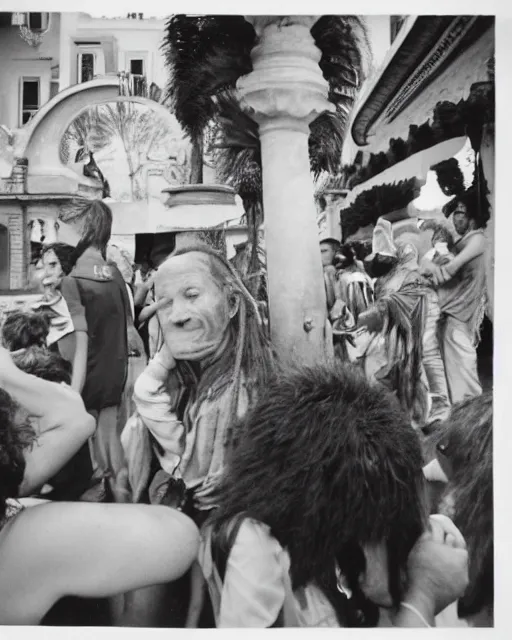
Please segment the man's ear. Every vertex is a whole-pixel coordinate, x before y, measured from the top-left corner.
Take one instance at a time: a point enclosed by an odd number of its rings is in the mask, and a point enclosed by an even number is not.
[[[229,311],[229,315],[230,319],[234,318],[239,311],[240,303],[240,293],[233,291],[231,291],[228,297]]]

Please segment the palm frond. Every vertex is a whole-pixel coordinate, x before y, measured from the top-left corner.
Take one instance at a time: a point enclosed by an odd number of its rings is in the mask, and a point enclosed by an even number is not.
[[[176,15],[170,17],[167,23],[164,41],[162,46],[169,75],[166,91],[166,103],[171,107],[180,123],[191,137],[199,135],[211,119],[215,110],[215,105],[212,98],[228,88],[234,88],[238,78],[252,70],[251,51],[255,43],[256,35],[252,26],[241,16],[196,16]]]
[[[256,42],[256,35],[252,26],[241,16],[197,16],[175,15],[168,19],[163,46],[169,77],[166,90],[166,103],[174,112],[178,120],[192,139],[203,134],[204,130],[214,121],[214,134],[209,136],[209,147],[215,162],[218,179],[233,186],[245,202],[261,202],[261,159],[258,126],[241,108],[232,91],[239,77],[252,71],[251,52]],[[335,174],[340,170],[341,152],[351,108],[364,79],[369,62],[371,49],[364,19],[357,16],[322,16],[313,26],[311,33],[322,54],[319,65],[329,85],[329,100],[336,105],[335,113],[324,112],[311,125],[309,148],[312,174],[317,178],[324,172]]]
[[[354,98],[363,83],[371,61],[371,47],[365,19],[359,16],[337,15],[339,16],[324,15],[313,25],[311,32],[316,44],[323,54],[319,64],[325,79],[329,82],[329,100],[335,104],[348,97]]]
[[[341,154],[347,126],[348,117],[346,112],[338,108],[335,113],[325,112],[318,117],[310,126],[311,132],[309,139],[309,145],[310,167],[315,179],[324,171],[331,173],[337,173],[341,159]]]

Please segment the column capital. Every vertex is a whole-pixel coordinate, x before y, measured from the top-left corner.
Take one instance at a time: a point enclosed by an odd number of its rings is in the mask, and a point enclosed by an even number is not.
[[[245,18],[254,25],[259,38],[258,44],[252,50],[253,72],[240,78],[236,84],[242,106],[255,121],[264,126],[278,126],[278,121],[287,121],[286,128],[301,128],[308,132],[308,124],[325,111],[334,111],[335,107],[328,99],[328,82],[324,79],[318,63],[322,55],[309,31],[319,16],[256,16]]]
[[[284,27],[296,25],[301,25],[311,29],[313,25],[317,22],[320,16],[298,15],[291,15],[287,16],[279,15],[253,15],[244,17],[246,21],[252,24],[258,37],[261,37],[264,31],[268,26],[272,25],[281,30]]]

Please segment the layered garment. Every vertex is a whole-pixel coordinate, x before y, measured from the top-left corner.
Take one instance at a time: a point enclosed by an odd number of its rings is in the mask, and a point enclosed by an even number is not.
[[[127,460],[131,488],[135,500],[140,500],[151,478],[153,455],[167,477],[183,481],[188,492],[193,494],[196,507],[200,510],[208,510],[215,506],[211,496],[204,495],[217,486],[224,467],[224,456],[232,410],[232,398],[238,384],[237,418],[242,419],[249,406],[251,390],[255,387],[246,381],[242,374],[241,380],[219,380],[208,389],[200,390],[199,381],[189,363],[181,362],[173,369],[169,371],[164,382],[154,373],[159,365],[158,353],[137,380],[134,392],[136,412],[129,420],[123,432],[122,441]]]
[[[374,295],[372,282],[368,275],[355,264],[337,273],[337,280],[340,296],[343,301],[347,306],[356,323],[359,315],[365,311],[374,301]]]
[[[375,331],[369,339],[363,354],[359,357],[359,361],[369,379],[379,381],[395,393],[415,425],[422,426],[427,420],[430,409],[429,391],[423,363],[423,346],[422,342],[426,324],[429,287],[416,270],[401,267],[376,283],[375,290],[377,301],[367,313],[375,317]]]

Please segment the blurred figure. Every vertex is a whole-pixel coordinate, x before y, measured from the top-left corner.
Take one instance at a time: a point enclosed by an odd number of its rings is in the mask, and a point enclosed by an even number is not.
[[[130,313],[130,302],[125,283],[117,268],[107,263],[106,258],[107,246],[111,235],[112,213],[108,206],[101,201],[86,201],[80,200],[63,207],[59,215],[58,225],[58,236],[76,247],[76,263],[69,276],[64,278],[61,287],[66,298],[66,288],[70,281],[77,285],[84,311],[89,339],[85,379],[82,395],[86,408],[97,418],[97,428],[92,444],[93,462],[103,483],[111,475],[115,476],[124,465],[124,461],[118,425],[118,413],[127,376],[128,362],[127,319]]]
[[[87,323],[77,284],[74,280],[67,279],[64,288],[65,296],[62,292],[62,284],[64,279],[73,269],[76,257],[76,249],[70,245],[59,243],[49,245],[43,245],[41,258],[44,274],[42,285],[44,293],[41,300],[33,305],[34,309],[45,314],[49,320],[50,326],[47,342],[48,347],[57,347],[60,354],[71,363],[73,372],[72,387],[81,393],[85,382],[88,346]]]
[[[368,379],[378,381],[397,395],[403,407],[410,414],[412,423],[417,427],[422,427],[427,421],[430,409],[429,388],[424,365],[423,339],[428,311],[428,281],[419,273],[417,248],[411,241],[397,246],[394,241],[391,223],[381,217],[374,230],[374,252],[365,260],[371,272],[380,274],[374,287],[375,303],[358,317],[358,361],[363,368]]]
[[[448,480],[445,502],[448,506],[448,512],[466,539],[469,555],[469,585],[458,604],[459,616],[467,620],[470,626],[481,627],[492,627],[494,622],[494,557],[493,534],[493,442],[492,438],[493,406],[492,393],[487,392],[483,396],[467,400],[453,408],[448,421],[440,431],[437,449],[437,459]]]
[[[121,433],[127,421],[136,409],[133,397],[135,382],[147,365],[144,343],[135,326],[134,286],[135,276],[131,257],[127,250],[114,244],[110,243],[107,248],[107,256],[109,263],[117,268],[123,277],[130,302],[130,312],[127,316],[128,365],[127,377],[118,414],[118,432]]]
[[[197,553],[199,532],[186,516],[168,508],[137,505],[103,505],[74,503],[48,503],[25,509],[15,498],[32,494],[60,469],[94,432],[94,419],[86,412],[80,396],[68,387],[40,379],[18,370],[6,349],[0,348],[0,495],[0,625],[38,625],[50,609],[64,597],[105,598],[136,588],[176,580],[189,568]],[[31,416],[30,424],[23,416]]]
[[[158,307],[155,300],[154,289],[154,283],[156,274],[160,267],[174,250],[176,242],[175,239],[175,234],[165,233],[163,234],[155,234],[149,255],[149,259],[148,263],[149,269],[146,274],[144,281],[140,284],[135,293],[135,307],[140,309],[137,316],[137,326],[140,332],[147,334],[147,340],[148,356],[151,358],[156,354],[163,344],[163,337],[156,313]]]
[[[457,403],[468,397],[480,395],[482,390],[478,375],[476,347],[480,328],[485,313],[486,295],[485,259],[486,241],[484,233],[485,224],[480,211],[476,194],[468,189],[458,200],[453,216],[455,231],[461,236],[452,249],[456,256],[452,259],[448,256],[438,264],[434,262],[424,261],[422,268],[423,273],[432,279],[438,289],[439,299],[442,315],[442,345],[446,375],[451,402]]]
[[[336,253],[340,248],[340,242],[335,239],[330,237],[320,239],[320,249],[325,285],[328,314],[331,312],[337,300],[337,291],[335,286],[336,272],[334,265],[334,260]]]
[[[51,351],[47,346],[49,326],[44,316],[39,313],[25,312],[14,312],[9,315],[2,329],[2,335],[4,343],[13,353],[12,357],[18,368],[37,377],[54,382],[72,384],[72,364],[66,359],[61,357],[58,352]],[[55,500],[77,500],[88,489],[92,473],[92,467],[90,459],[88,443],[85,443],[81,448],[48,485],[44,487],[45,498]]]

